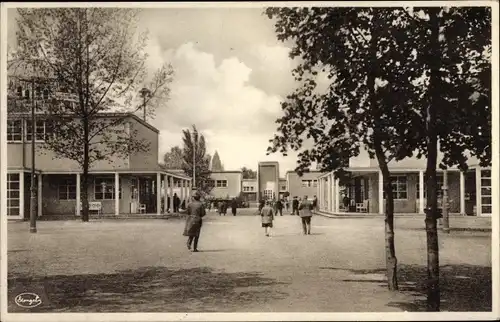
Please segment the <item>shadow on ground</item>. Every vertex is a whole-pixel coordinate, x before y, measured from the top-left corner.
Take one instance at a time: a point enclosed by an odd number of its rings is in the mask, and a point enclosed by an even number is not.
[[[464,312],[469,311],[484,312],[488,312],[492,310],[492,271],[491,267],[468,265],[445,265],[440,267],[441,311],[451,311]],[[396,307],[402,310],[415,312],[426,311],[426,284],[427,269],[425,266],[400,264],[398,267],[398,275],[399,291],[404,293],[413,297],[414,301],[404,302],[389,302],[387,306],[392,307]],[[387,282],[386,278],[382,279],[378,277],[385,274],[385,269],[361,270],[353,270],[345,269],[353,274],[353,278],[344,280],[344,282],[363,283],[376,283],[383,287],[387,288]],[[343,270],[342,268],[328,267],[321,267],[325,269]],[[373,275],[373,278],[363,278],[364,275]],[[359,279],[355,277],[359,275]]]
[[[277,284],[284,284],[273,279],[261,277],[259,273],[236,273],[216,272],[209,268],[177,269],[169,269],[165,267],[145,267],[140,269],[123,271],[111,274],[63,275],[31,278],[24,276],[9,274],[8,286],[9,290],[9,312],[27,312],[15,305],[14,300],[20,289],[27,290],[34,287],[43,288],[49,303],[30,310],[38,312],[190,312],[245,311],[245,306],[274,299],[283,299],[287,294],[276,290]]]

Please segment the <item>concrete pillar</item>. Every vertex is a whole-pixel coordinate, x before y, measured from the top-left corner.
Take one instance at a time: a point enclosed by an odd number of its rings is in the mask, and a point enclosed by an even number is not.
[[[169,181],[170,189],[169,194],[170,200],[169,207],[173,214],[173,196],[174,184],[174,180],[173,176],[170,176]]]
[[[331,209],[332,213],[336,213],[336,202],[337,198],[336,193],[336,180],[334,175],[333,172],[331,176],[332,198],[332,202]]]
[[[337,214],[340,210],[340,198],[341,200],[339,184],[339,178],[335,179],[335,197],[336,195],[335,202],[335,211]]]
[[[424,211],[425,204],[424,195],[425,184],[424,179],[424,172],[425,171],[421,170],[419,172],[419,188],[420,186],[419,193],[419,208],[418,213],[421,214],[425,214]]]
[[[333,179],[332,181],[333,175],[330,173],[328,177],[328,210],[329,212],[333,212]]]
[[[119,216],[119,200],[120,202],[119,193],[119,175],[116,171],[115,173],[114,184],[114,191],[115,209],[115,215]]]
[[[384,192],[383,194],[384,188],[383,190],[384,185],[384,181],[383,176],[381,171],[379,171],[379,183],[378,181],[379,188],[378,186],[379,192],[379,214],[384,214],[384,196],[383,198]]]
[[[20,172],[19,173],[19,209],[21,218],[25,219],[25,201],[24,195],[25,193],[24,176],[24,172],[22,171]]]
[[[165,215],[167,212],[168,205],[167,202],[167,198],[168,192],[167,194],[168,188],[168,175],[165,174],[164,176],[163,187],[163,198],[164,210],[163,208]]]
[[[42,205],[43,207],[42,200],[43,202],[42,193],[42,188],[43,176],[42,174],[38,174],[38,181],[37,194],[38,210],[37,208],[38,217],[41,217],[43,213],[42,212]]]
[[[180,201],[181,205],[184,200],[185,192],[185,190],[184,192],[185,188],[185,181],[186,180],[182,179],[180,181],[180,197],[181,203]]]
[[[80,173],[77,173],[76,176],[76,215],[79,216],[81,215],[81,184]]]
[[[160,215],[161,213],[161,173],[157,173],[156,176],[156,202],[157,214]]]
[[[476,216],[480,216],[482,212],[482,204],[481,206],[482,201],[481,182],[481,169],[482,168],[478,167],[476,169]]]
[[[465,176],[464,172],[460,171],[460,214],[462,215],[466,215],[465,208]]]

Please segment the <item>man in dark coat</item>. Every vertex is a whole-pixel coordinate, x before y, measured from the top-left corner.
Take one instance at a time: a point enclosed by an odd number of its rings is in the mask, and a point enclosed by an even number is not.
[[[236,216],[237,208],[237,202],[236,198],[233,198],[231,204],[231,208],[233,216]]]
[[[205,208],[202,202],[200,202],[200,195],[196,193],[193,197],[194,201],[188,204],[186,211],[187,215],[186,223],[183,235],[188,237],[187,246],[189,250],[190,250],[194,240],[193,252],[198,252],[198,243],[201,229],[202,225],[202,219],[206,214]]]
[[[278,212],[280,216],[283,216],[282,210],[283,212],[283,201],[280,199],[278,199],[276,203],[277,214]]]
[[[173,211],[174,213],[178,213],[179,211],[180,199],[178,197],[176,193],[174,193],[173,200],[173,207],[174,207]]]
[[[313,203],[312,201],[312,206],[314,210],[317,210],[318,202],[317,196],[314,196]]]
[[[298,214],[301,218],[303,229],[303,234],[306,235],[310,235],[311,233],[311,224],[312,212],[313,208],[312,203],[308,200],[307,196],[304,196],[304,198],[299,206],[300,214]]]
[[[293,198],[292,205],[292,215],[299,215],[298,209],[299,207],[299,202],[296,196]]]

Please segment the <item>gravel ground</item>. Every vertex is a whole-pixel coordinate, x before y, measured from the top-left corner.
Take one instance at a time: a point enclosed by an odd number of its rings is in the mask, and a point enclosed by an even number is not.
[[[396,218],[396,249],[399,265],[400,292],[387,291],[384,272],[384,230],[382,218],[338,219],[314,216],[312,235],[302,236],[299,218],[288,215],[276,218],[271,237],[265,237],[258,217],[252,215],[253,209],[240,210],[239,216],[219,216],[211,212],[204,223],[198,254],[189,252],[182,234],[184,223],[183,219],[96,220],[86,223],[75,221],[54,221],[38,222],[38,234],[29,234],[27,222],[13,222],[8,225],[9,312],[26,312],[14,304],[13,298],[21,291],[37,290],[42,293],[43,304],[31,310],[42,312],[393,312],[425,310],[425,294],[422,283],[425,279],[426,243],[423,218]],[[457,229],[448,235],[439,235],[440,252],[442,303],[442,311],[491,311],[491,235],[487,221],[468,225],[474,229]],[[462,226],[467,227],[467,218],[461,218]],[[451,226],[457,228],[458,221],[451,219]]]

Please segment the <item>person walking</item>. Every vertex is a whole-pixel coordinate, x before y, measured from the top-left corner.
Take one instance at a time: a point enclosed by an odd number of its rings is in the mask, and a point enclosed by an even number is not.
[[[316,194],[313,199],[312,206],[315,211],[319,210],[317,209],[318,205],[318,200]]]
[[[228,205],[226,200],[225,199],[222,203],[222,208],[224,217],[227,213],[227,211]]]
[[[178,197],[176,193],[174,193],[173,200],[173,209],[174,207],[173,211],[174,213],[178,213],[179,212],[179,208],[180,200]]]
[[[231,204],[231,208],[233,216],[236,216],[237,208],[237,202],[236,198],[233,198]]]
[[[270,231],[273,226],[274,214],[273,209],[269,201],[266,201],[263,208],[260,209],[260,211],[262,226],[265,230],[265,234],[268,238],[270,235]]]
[[[223,211],[223,203],[222,201],[218,201],[217,206],[218,212],[220,217],[221,215],[222,217]]]
[[[287,213],[289,210],[289,201],[287,198],[285,201],[285,207]]]
[[[277,211],[276,215],[278,215],[278,212],[280,216],[283,216],[283,201],[280,199],[278,199],[276,203],[276,207]]]
[[[290,214],[295,215],[299,215],[299,202],[296,196],[294,196],[292,202],[292,213]]]
[[[304,198],[300,204],[299,209],[299,215],[301,218],[303,230],[304,235],[310,235],[311,231],[311,224],[312,212],[313,208],[312,203],[308,200],[307,196],[304,196]]]
[[[183,235],[188,237],[187,246],[188,249],[191,250],[191,246],[193,246],[193,252],[198,252],[198,245],[202,224],[202,219],[206,214],[205,208],[203,204],[200,200],[200,195],[196,193],[193,197],[194,201],[188,204],[186,211],[187,214],[186,223]]]

